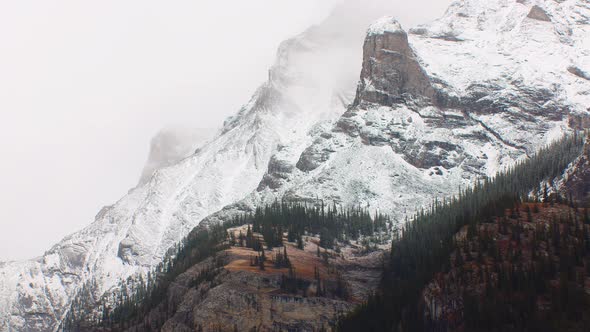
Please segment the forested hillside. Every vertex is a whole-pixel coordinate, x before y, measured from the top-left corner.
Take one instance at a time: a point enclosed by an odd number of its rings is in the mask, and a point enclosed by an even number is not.
[[[82,291],[73,303],[64,327],[66,331],[94,330],[101,331],[118,331],[137,328],[152,331],[158,330],[177,310],[178,302],[169,298],[169,288],[176,278],[201,262],[208,261],[206,268],[201,270],[191,282],[191,288],[198,288],[202,283],[210,282],[224,269],[231,269],[223,253],[232,248],[241,248],[249,251],[251,268],[260,269],[287,270],[279,280],[282,293],[306,297],[324,297],[358,301],[364,299],[352,299],[345,281],[335,267],[330,267],[330,261],[338,257],[341,249],[354,242],[364,252],[370,252],[390,242],[392,224],[386,216],[378,214],[372,216],[364,209],[340,209],[335,204],[312,206],[296,203],[276,202],[267,206],[257,208],[254,212],[241,215],[221,225],[196,229],[153,271],[146,277],[130,278],[119,285],[120,291],[92,303],[92,295]],[[298,271],[290,264],[290,258],[298,253],[287,254],[287,242],[303,253],[305,245],[310,246],[310,238],[317,238],[316,249],[311,256],[316,256],[321,263],[315,266],[313,275],[307,276],[305,272],[312,267],[305,267]],[[154,309],[164,312],[155,320],[146,319]],[[308,256],[303,263],[313,264]],[[91,310],[98,305],[99,310]]]
[[[546,183],[562,175],[568,165],[581,155],[585,140],[581,134],[565,137],[538,152],[533,156],[494,177],[480,182],[451,199],[435,202],[429,210],[420,212],[406,225],[399,237],[393,241],[389,262],[386,266],[379,292],[356,311],[340,321],[340,331],[445,331],[449,328],[475,330],[483,325],[488,331],[533,330],[543,321],[532,319],[542,312],[535,309],[533,302],[548,298],[554,314],[566,320],[581,318],[580,312],[588,308],[586,294],[580,291],[582,274],[575,274],[576,267],[586,266],[587,229],[579,210],[571,210],[568,218],[556,214],[548,229],[536,225],[531,214],[527,225],[520,217],[536,207],[543,212],[552,211],[538,206],[537,200],[548,204],[552,199],[559,200],[559,195],[550,198]],[[435,277],[447,281],[442,289],[443,295],[429,296]],[[474,260],[479,260],[480,267],[473,269],[468,265]],[[552,290],[561,293],[552,297],[544,293]],[[531,282],[538,288],[525,288],[525,283]],[[559,281],[558,287],[549,287],[555,279]],[[541,247],[546,251],[547,256],[538,255]],[[481,287],[473,287],[477,276]],[[488,292],[489,298],[480,293],[482,289]],[[508,249],[498,252],[508,242]],[[535,228],[525,232],[525,226]],[[506,216],[506,209],[514,211]],[[457,235],[463,229],[465,236]],[[510,297],[501,297],[510,291]],[[519,297],[518,292],[528,295]]]
[[[488,331],[587,331],[590,327],[590,298],[588,292],[590,288],[590,221],[587,208],[578,208],[575,203],[559,203],[555,195],[544,203],[517,203],[513,208],[498,212],[497,216],[473,228],[465,226],[454,239],[453,251],[444,267],[424,289],[420,305],[425,321],[424,329],[428,331],[447,330]]]
[[[120,331],[140,326],[148,330],[158,330],[176,311],[179,304],[169,297],[169,288],[176,278],[201,262],[209,262],[193,279],[191,288],[213,280],[228,267],[223,255],[215,255],[231,248],[250,250],[250,266],[262,270],[271,268],[288,271],[280,279],[280,292],[300,297],[349,298],[349,291],[344,280],[336,270],[330,280],[323,281],[317,266],[312,277],[298,276],[291,264],[286,244],[303,251],[311,236],[317,237],[317,257],[324,256],[325,266],[348,243],[360,244],[365,252],[381,248],[394,237],[379,289],[368,301],[340,320],[337,329],[344,331],[437,331],[491,326],[489,330],[520,330],[544,325],[542,317],[551,317],[554,322],[568,322],[580,318],[589,302],[584,292],[586,271],[590,270],[586,257],[590,250],[588,213],[578,205],[549,190],[546,183],[553,183],[583,151],[585,137],[577,134],[561,139],[493,178],[483,180],[452,198],[434,202],[428,210],[422,210],[399,231],[394,231],[392,222],[384,215],[371,215],[364,209],[342,209],[333,204],[313,206],[290,202],[278,202],[238,216],[220,225],[196,229],[146,278],[131,278],[120,283],[121,291],[93,302],[91,294],[80,293],[74,302],[63,330],[70,331],[87,330]],[[145,320],[155,310],[162,312],[157,319]],[[101,310],[89,311],[98,302]]]

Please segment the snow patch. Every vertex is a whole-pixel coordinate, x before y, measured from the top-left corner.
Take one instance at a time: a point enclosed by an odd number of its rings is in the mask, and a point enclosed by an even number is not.
[[[405,32],[400,24],[395,18],[391,16],[387,16],[380,19],[369,27],[368,34],[371,35],[381,35],[387,33],[391,33],[395,34],[397,33],[401,33],[405,34]]]

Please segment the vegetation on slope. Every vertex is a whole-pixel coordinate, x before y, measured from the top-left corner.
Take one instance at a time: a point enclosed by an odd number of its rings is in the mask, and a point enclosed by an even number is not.
[[[437,274],[455,267],[448,259],[458,250],[454,235],[465,226],[477,235],[481,224],[495,220],[501,212],[524,200],[532,192],[541,192],[540,183],[560,176],[568,165],[581,153],[584,143],[583,137],[575,135],[566,137],[541,150],[535,155],[493,178],[484,180],[447,201],[435,202],[429,211],[422,211],[406,224],[393,243],[389,260],[385,267],[380,290],[355,312],[341,319],[339,329],[343,331],[390,331],[394,330],[415,331],[430,329],[440,322],[432,318],[425,319],[423,291]],[[371,216],[362,209],[340,210],[334,206],[310,207],[304,204],[277,202],[269,206],[258,208],[255,213],[245,214],[221,225],[195,229],[147,278],[140,277],[122,281],[118,292],[97,301],[92,301],[92,285],[85,286],[73,302],[64,326],[64,330],[79,330],[88,328],[116,331],[140,323],[150,311],[167,301],[167,288],[173,280],[192,266],[241,241],[254,241],[246,235],[230,238],[226,229],[251,223],[253,232],[263,234],[260,243],[250,242],[245,245],[261,252],[265,246],[269,248],[282,246],[282,234],[287,233],[288,241],[300,243],[303,234],[319,234],[321,247],[332,248],[335,243],[370,238],[373,243],[386,241],[384,234],[391,231],[387,217],[382,215]],[[196,283],[214,278],[216,272],[225,264],[218,260]],[[284,280],[284,289],[297,292],[296,276],[287,275]],[[101,306],[100,315],[89,315],[85,312],[98,302]],[[144,326],[155,331],[167,320],[165,315],[161,320]],[[168,303],[166,313],[173,313],[174,309]],[[371,242],[367,241],[368,250]]]
[[[283,246],[283,234],[287,233],[287,240],[302,245],[302,235],[307,234],[320,235],[319,245],[325,249],[332,248],[340,242],[364,239],[368,251],[378,242],[386,243],[391,225],[386,216],[378,214],[372,217],[365,209],[338,209],[336,205],[326,206],[322,204],[314,207],[297,203],[276,202],[268,206],[257,208],[255,212],[244,214],[220,225],[213,225],[209,228],[197,228],[179,245],[152,271],[146,277],[140,276],[122,281],[115,292],[96,301],[92,297],[92,284],[85,285],[73,302],[63,327],[64,331],[97,330],[118,331],[140,324],[147,330],[158,330],[176,310],[176,304],[169,301],[167,290],[175,278],[196,264],[232,246],[243,246],[254,249],[257,253],[258,266],[264,267],[264,249]],[[293,270],[283,277],[282,288],[286,291],[293,293],[301,292],[303,283]],[[221,259],[216,259],[210,268],[203,272],[193,283],[194,288],[204,281],[211,281],[226,263]],[[337,279],[333,287],[326,287],[326,283],[318,277],[316,281],[323,286],[315,293],[346,297],[346,292]],[[252,229],[241,235],[229,234],[227,229],[247,224],[252,225]],[[163,315],[156,321],[145,320],[148,314],[159,306],[166,308]],[[288,258],[285,251],[284,257],[275,257],[275,261],[283,267],[288,267]],[[253,233],[262,234],[262,239],[255,237]],[[98,306],[100,310],[91,310]]]
[[[531,203],[516,203],[514,208],[499,212],[491,222],[478,224],[475,228],[464,227],[454,240],[454,250],[442,272],[438,273],[423,291],[422,306],[426,331],[450,330],[489,331],[586,331],[590,326],[590,304],[587,283],[590,279],[590,220],[587,209],[578,209],[575,204]]]
[[[508,209],[529,196],[532,191],[536,191],[543,181],[551,180],[563,174],[567,166],[580,156],[584,145],[584,136],[574,135],[565,137],[543,149],[530,158],[501,173],[494,177],[478,183],[448,201],[435,202],[429,211],[422,211],[406,224],[401,235],[393,241],[389,263],[385,268],[382,284],[378,293],[356,311],[341,320],[339,328],[342,331],[420,331],[425,330],[424,314],[419,305],[421,300],[422,291],[438,272],[443,271],[448,258],[455,249],[455,234],[465,226],[475,230],[479,224],[492,220],[501,211]]]

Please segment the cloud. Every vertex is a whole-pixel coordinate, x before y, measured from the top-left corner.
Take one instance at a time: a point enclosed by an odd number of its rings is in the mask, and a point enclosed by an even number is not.
[[[170,166],[187,157],[194,153],[197,149],[213,137],[217,130],[206,128],[173,127],[175,128],[164,128],[153,137],[151,141],[149,156],[140,176],[139,185],[144,184],[149,181],[155,171],[162,168]]]

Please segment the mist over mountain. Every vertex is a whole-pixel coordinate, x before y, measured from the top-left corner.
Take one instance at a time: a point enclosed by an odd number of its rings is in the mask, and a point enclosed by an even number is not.
[[[153,175],[156,170],[170,166],[191,155],[208,140],[212,138],[216,132],[216,129],[198,128],[187,128],[175,127],[173,128],[165,128],[158,132],[151,140],[149,155],[143,170],[139,181],[139,185],[145,184]]]
[[[131,0],[124,3],[115,0],[87,3],[59,0],[51,2],[26,1],[0,3],[0,112],[5,120],[0,123],[0,152],[4,157],[0,169],[0,196],[5,206],[0,213],[0,260],[21,260],[41,256],[46,249],[66,236],[90,224],[102,206],[112,204],[136,184],[149,153],[150,139],[164,127],[219,128],[226,117],[234,113],[266,79],[268,67],[273,64],[276,48],[281,41],[324,19],[335,4],[336,0],[269,1],[265,0],[177,1],[172,4],[153,0]],[[20,238],[27,236],[33,241],[27,246],[20,246]],[[33,200],[36,208],[29,208]],[[30,228],[38,230],[31,235]]]
[[[487,202],[507,209],[526,201],[531,204],[549,203],[549,186],[557,198],[572,173],[583,182],[583,134],[575,135],[588,127],[590,88],[590,6],[584,0],[490,0],[458,0],[438,19],[414,27],[405,25],[404,16],[421,10],[411,5],[400,11],[397,3],[351,0],[341,3],[324,22],[282,43],[266,80],[240,110],[225,121],[221,130],[201,144],[207,133],[161,132],[152,142],[152,153],[139,185],[119,201],[101,210],[92,224],[58,243],[36,260],[0,264],[0,329],[4,331],[89,330],[207,330],[291,329],[309,331],[336,327],[340,317],[354,310],[356,303],[380,303],[369,295],[376,291],[386,294],[380,281],[392,245],[392,265],[401,269],[392,274],[412,287],[396,289],[402,293],[417,290],[395,309],[414,303],[423,287],[431,278],[438,266],[419,267],[426,261],[440,262],[456,250],[468,257],[470,247],[457,249],[453,238],[458,228],[471,225],[476,231]],[[389,329],[422,320],[394,311]],[[430,305],[429,323],[438,324],[437,307]],[[549,144],[551,152],[540,161],[537,152]],[[420,229],[434,241],[422,243]],[[422,218],[441,220],[445,223],[421,223]],[[503,223],[502,213],[487,217]],[[477,186],[482,183],[489,185],[489,195]],[[395,256],[399,244],[407,255]],[[458,212],[469,211],[448,222]]]

